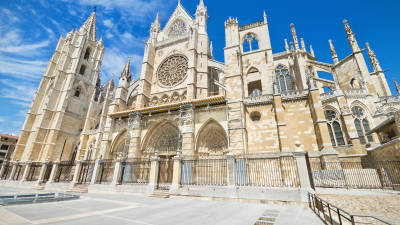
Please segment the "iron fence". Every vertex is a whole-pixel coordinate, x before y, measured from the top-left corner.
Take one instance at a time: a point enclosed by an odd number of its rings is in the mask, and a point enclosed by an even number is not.
[[[26,180],[29,181],[37,181],[39,178],[40,173],[42,165],[42,163],[40,162],[32,162],[30,166]]]
[[[17,164],[16,167],[15,171],[13,175],[12,180],[21,180],[25,169],[25,164]]]
[[[245,158],[237,159],[235,163],[235,179],[236,185],[241,186],[249,186],[272,187],[299,187],[300,185],[297,166],[294,157],[279,157],[277,158]]]
[[[128,159],[121,164],[122,168],[122,172],[119,181],[120,184],[128,183],[139,184],[148,184],[149,182],[149,178],[151,163],[150,159],[130,158],[132,159]]]
[[[106,159],[101,161],[101,167],[99,179],[99,183],[108,183],[112,182],[114,173],[115,164],[115,160],[111,159]]]
[[[309,203],[309,207],[327,224],[332,225],[340,225],[347,224],[351,225],[362,224],[387,225],[392,225],[388,222],[376,217],[368,215],[364,215],[352,214],[340,208],[335,206],[324,200],[318,197],[313,194],[309,193],[308,196]]]
[[[45,173],[43,177],[43,182],[47,182],[50,178],[51,173],[53,168],[53,164],[52,163],[48,163],[46,168]]]
[[[59,163],[55,179],[55,182],[69,182],[73,180],[74,173],[76,165],[75,162],[71,161],[63,161]]]
[[[316,162],[310,163],[311,171],[314,185],[317,187],[331,187],[335,188],[339,187],[348,188],[353,188],[374,189],[388,187],[395,188],[400,186],[400,161],[387,161],[373,162],[362,161],[358,162],[327,162],[323,164]]]
[[[91,182],[92,177],[95,164],[95,160],[92,160],[88,161],[82,161],[81,164],[81,168],[79,172],[79,175],[77,184],[87,184]]]
[[[8,180],[11,170],[12,166],[10,162],[6,162],[6,164],[4,166],[4,171],[1,178],[0,179],[6,180],[7,178]],[[3,164],[5,163],[4,161]]]
[[[215,185],[222,186],[227,185],[227,159],[198,159],[196,160],[182,160],[182,172],[181,181],[182,185]]]

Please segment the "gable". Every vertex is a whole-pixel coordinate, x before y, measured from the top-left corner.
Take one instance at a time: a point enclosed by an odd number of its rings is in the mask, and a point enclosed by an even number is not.
[[[179,21],[184,23],[186,26],[187,31],[189,31],[189,27],[192,26],[194,20],[187,11],[187,10],[183,8],[183,7],[179,2],[178,5],[170,17],[167,23],[161,32],[162,39],[166,39],[169,38],[169,32],[173,25],[177,26],[175,22]],[[179,26],[182,23],[178,23]]]

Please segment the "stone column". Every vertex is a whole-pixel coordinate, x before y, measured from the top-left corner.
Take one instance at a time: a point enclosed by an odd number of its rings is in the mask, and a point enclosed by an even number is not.
[[[306,154],[308,154],[304,151],[297,151],[293,153],[293,154],[295,158],[298,171],[299,180],[300,182],[300,186],[302,190],[308,190],[312,189],[311,182],[311,178],[309,172],[309,171],[306,160]]]
[[[12,180],[15,174],[17,166],[18,166],[19,162],[17,161],[15,162],[14,162],[11,170],[10,175],[8,180]]]
[[[235,185],[235,155],[228,153],[228,155],[226,155],[227,159],[227,183],[228,187],[234,187]]]
[[[121,175],[122,171],[122,166],[121,166],[124,159],[125,158],[119,157],[118,157],[115,165],[113,177],[112,184],[115,185],[119,184],[119,180],[120,180],[122,173]]]
[[[56,178],[57,173],[60,162],[60,160],[58,160],[54,162],[53,165],[51,173],[49,179],[47,183],[48,184],[54,183]]]
[[[133,158],[137,157],[137,156],[140,151],[140,144],[142,125],[141,127],[142,119],[142,115],[138,112],[133,113],[129,114],[128,125],[130,132],[130,139],[128,153],[128,158]]]
[[[8,162],[6,161],[8,160],[4,160],[1,167],[0,172],[0,180],[2,178],[5,172],[6,166]]]
[[[37,182],[36,186],[37,185],[38,186],[42,183],[43,183],[44,178],[47,168],[49,164],[49,161],[46,161],[42,163],[42,165],[39,176]]]
[[[78,160],[75,168],[73,179],[70,185],[72,189],[79,181],[79,178],[82,167],[83,160],[82,162],[82,160]]]
[[[28,177],[31,167],[32,163],[31,159],[30,161],[27,161],[26,164],[24,172],[22,178],[22,182],[26,181]]]
[[[182,105],[180,108],[180,127],[179,127],[181,135],[181,148],[183,156],[192,156],[194,151],[194,105],[189,104],[191,105]]]
[[[97,160],[96,160],[93,172],[92,177],[90,184],[96,184],[99,180],[100,172],[102,168],[101,163],[102,165],[102,161],[103,160],[99,159]]]
[[[156,187],[158,183],[159,168],[160,158],[157,156],[151,158],[151,163],[150,174],[149,178],[148,191],[149,193],[153,192]]]
[[[173,172],[173,176],[171,188],[171,192],[173,193],[177,193],[180,187],[181,181],[181,173],[182,157],[180,156],[176,156],[174,157]]]

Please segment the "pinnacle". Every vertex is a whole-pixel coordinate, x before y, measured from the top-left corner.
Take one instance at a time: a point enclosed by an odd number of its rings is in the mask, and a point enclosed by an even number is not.
[[[131,76],[130,61],[130,57],[128,57],[128,60],[121,74],[121,76],[125,76],[126,77],[128,82],[131,80]]]
[[[88,36],[92,41],[96,41],[96,11],[94,10],[89,17],[82,26],[81,28],[85,29],[88,34]]]

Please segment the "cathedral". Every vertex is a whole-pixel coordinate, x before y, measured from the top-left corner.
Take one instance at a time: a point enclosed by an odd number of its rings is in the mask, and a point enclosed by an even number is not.
[[[97,162],[103,162],[103,172],[110,171],[110,182],[119,183],[126,178],[121,168],[133,169],[125,165],[134,160],[149,161],[148,165],[140,164],[149,171],[143,183],[188,184],[192,182],[194,169],[188,169],[189,161],[194,165],[202,160],[214,160],[207,173],[225,177],[217,182],[229,185],[231,178],[237,187],[250,183],[250,169],[259,177],[252,182],[257,186],[281,186],[274,183],[263,182],[263,176],[257,166],[250,168],[241,163],[243,159],[294,159],[286,164],[298,167],[294,173],[282,168],[282,176],[296,176],[296,181],[284,181],[282,186],[304,186],[303,161],[298,160],[298,152],[310,161],[319,163],[362,160],[371,148],[380,145],[380,136],[370,131],[400,109],[400,99],[391,93],[384,73],[374,52],[368,43],[362,49],[357,41],[348,21],[344,20],[344,33],[348,40],[352,53],[341,60],[338,56],[332,41],[328,40],[332,57],[332,63],[318,61],[311,46],[306,47],[305,40],[297,35],[294,24],[290,24],[291,40],[281,40],[286,50],[282,52],[274,52],[271,44],[267,14],[260,15],[260,20],[250,24],[240,25],[238,19],[229,17],[225,22],[224,63],[213,58],[213,47],[207,32],[207,6],[200,0],[194,15],[189,14],[180,1],[165,25],[160,24],[158,15],[149,28],[149,38],[145,44],[140,79],[132,79],[130,58],[120,73],[117,84],[114,79],[101,83],[99,76],[105,48],[102,40],[96,38],[96,12],[92,13],[80,28],[72,31],[60,39],[32,102],[11,161],[21,164],[28,162],[32,169],[36,163],[48,163],[62,168],[63,163],[68,162],[75,167],[75,172],[71,172],[69,181],[80,183],[82,176],[97,184],[102,174],[96,171]],[[37,173],[40,179],[54,179],[62,174],[50,171]],[[217,181],[208,181],[206,175],[201,175],[195,182],[211,185]],[[318,76],[323,73],[332,74],[333,81]],[[235,159],[233,166],[236,172],[230,172],[230,159]],[[261,166],[274,168],[279,166],[274,162]],[[15,176],[18,168],[13,168],[10,176]],[[32,171],[20,176],[35,176]],[[363,54],[364,50],[368,53],[368,63]],[[372,65],[373,71],[369,71],[367,63]],[[227,166],[214,166],[224,162]],[[81,174],[88,164],[86,174]],[[111,162],[104,167],[104,162]]]

